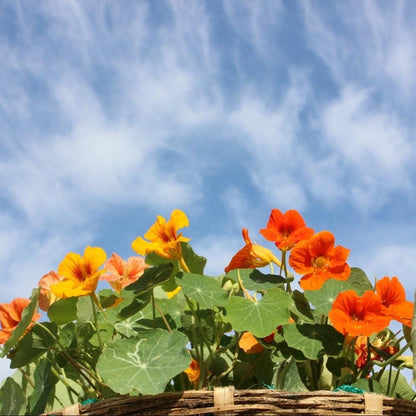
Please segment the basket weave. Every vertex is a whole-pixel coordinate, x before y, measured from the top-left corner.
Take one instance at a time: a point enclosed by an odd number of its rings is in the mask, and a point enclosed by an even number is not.
[[[226,416],[231,415],[324,415],[351,416],[359,414],[370,415],[388,415],[399,416],[416,415],[416,402],[402,399],[396,399],[372,393],[358,394],[352,393],[320,391],[297,393],[264,389],[260,390],[235,390],[231,387],[215,389],[215,391],[191,391],[167,393],[151,396],[125,397],[103,400],[92,404],[82,405],[77,404],[45,415],[85,415],[92,416],[115,415],[201,415],[205,416],[214,415]]]

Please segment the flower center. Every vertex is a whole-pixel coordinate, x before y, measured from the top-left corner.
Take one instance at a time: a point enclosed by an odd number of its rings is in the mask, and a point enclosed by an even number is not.
[[[327,266],[328,264],[327,260],[325,257],[321,256],[312,260],[312,263],[313,267],[318,268],[323,268]]]

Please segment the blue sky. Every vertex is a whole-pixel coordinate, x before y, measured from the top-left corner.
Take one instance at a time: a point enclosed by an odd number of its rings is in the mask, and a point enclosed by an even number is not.
[[[197,253],[208,257],[207,274],[219,275],[242,244],[241,229],[246,226],[255,242],[274,248],[257,232],[266,225],[271,209],[298,209],[312,229],[333,231],[337,243],[351,249],[349,265],[363,268],[370,277],[399,276],[411,300],[415,289],[416,225],[415,128],[416,88],[416,3],[401,1],[272,1],[268,0],[134,1],[5,0],[0,3],[0,128],[0,302],[9,302],[15,297],[28,297],[42,275],[55,269],[68,251],[82,252],[87,245],[103,247],[109,256],[115,251],[124,258],[134,254],[129,244],[139,235],[143,235],[158,215],[168,217],[173,209],[180,208],[189,216],[190,227],[184,231]],[[7,374],[7,363],[0,361],[0,376]]]

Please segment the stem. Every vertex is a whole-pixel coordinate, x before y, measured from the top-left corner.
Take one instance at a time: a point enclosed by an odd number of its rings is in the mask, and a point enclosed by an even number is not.
[[[154,301],[154,299],[153,298],[153,303],[155,308],[156,308],[165,324],[166,327],[169,332],[171,333],[173,332],[164,314],[160,308]]]
[[[190,270],[182,256],[182,254],[179,259],[179,262],[181,267],[185,272],[190,273]]]
[[[21,368],[19,368],[20,371],[26,380],[32,387],[33,388],[35,388],[35,384],[34,382],[26,372]]]
[[[151,295],[152,313],[152,327],[154,330],[156,323],[155,324],[156,315],[155,301],[154,294],[154,289],[152,289]]]
[[[72,356],[67,353],[65,348],[60,342],[58,338],[45,326],[41,323],[37,322],[34,324],[39,326],[49,334],[56,342],[60,349],[58,352],[77,370],[79,374],[83,376],[88,383],[97,393],[97,395],[101,396],[101,393],[95,389],[94,385],[84,372],[86,373],[99,384],[104,385],[101,380],[100,380],[92,373],[82,365],[73,359]]]
[[[93,294],[90,295],[90,297],[92,304],[93,314],[95,329],[97,334],[100,350],[101,352],[103,349],[103,343],[99,329],[98,324],[97,313],[95,303],[96,299],[96,295],[94,298],[95,292],[93,296]]]
[[[240,275],[240,271],[238,270],[237,269],[238,282],[246,297],[248,299],[253,302],[256,302],[256,299],[252,297],[248,291],[246,290],[244,286]]]
[[[286,281],[286,292],[290,294],[292,292],[289,279],[288,278],[288,274],[286,260],[286,250],[282,250],[282,259],[281,261],[283,270],[284,270]]]

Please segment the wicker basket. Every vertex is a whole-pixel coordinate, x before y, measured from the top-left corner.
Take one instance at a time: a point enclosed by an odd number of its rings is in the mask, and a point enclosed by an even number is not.
[[[416,415],[416,402],[400,399],[395,399],[372,393],[361,394],[338,392],[318,391],[303,393],[297,393],[264,389],[260,390],[235,390],[231,387],[217,388],[213,391],[192,391],[165,393],[153,396],[125,397],[104,400],[88,405],[74,405],[47,415],[86,415],[90,416],[119,415],[219,415],[223,416],[234,415],[325,415],[350,416],[359,414],[372,415],[395,415],[399,416]]]

